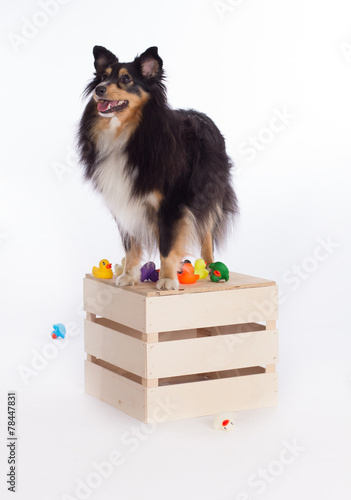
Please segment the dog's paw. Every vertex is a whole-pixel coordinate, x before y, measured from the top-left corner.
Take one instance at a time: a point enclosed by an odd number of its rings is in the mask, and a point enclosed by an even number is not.
[[[156,288],[160,290],[178,290],[179,288],[179,281],[168,278],[161,278],[163,279],[159,279],[156,285]]]
[[[137,284],[138,282],[139,284],[139,279],[135,274],[125,273],[123,274],[117,278],[116,283],[117,286],[132,286]]]

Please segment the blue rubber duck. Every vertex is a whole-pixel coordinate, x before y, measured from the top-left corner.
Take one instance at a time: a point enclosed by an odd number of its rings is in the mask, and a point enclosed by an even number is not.
[[[54,330],[51,335],[53,339],[59,338],[59,337],[64,339],[65,338],[66,330],[65,326],[62,324],[61,323],[53,325]]]

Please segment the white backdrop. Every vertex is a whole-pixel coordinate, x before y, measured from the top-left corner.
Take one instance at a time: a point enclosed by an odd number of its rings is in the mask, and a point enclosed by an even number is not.
[[[2,114],[0,206],[1,394],[0,490],[7,494],[6,391],[18,391],[18,459],[17,498],[28,500],[82,498],[238,500],[311,498],[349,500],[351,389],[349,306],[350,257],[351,5],[348,1],[211,0],[146,1],[20,0],[2,3],[1,78]],[[80,96],[93,71],[92,46],[104,45],[126,62],[150,46],[157,45],[166,71],[170,104],[175,107],[192,107],[208,114],[216,122],[226,139],[228,151],[236,164],[233,177],[242,213],[226,249],[216,255],[233,270],[276,280],[280,288],[280,403],[279,408],[238,413],[235,431],[229,435],[212,431],[210,417],[166,424],[148,431],[128,416],[84,395],[82,278],[102,257],[118,263],[124,255],[114,221],[97,195],[83,181],[75,150],[76,127],[84,106]],[[107,460],[112,450],[120,450],[124,462],[96,486],[83,489],[96,464]],[[50,350],[52,324],[59,322],[69,325],[70,334],[62,349]],[[299,447],[289,464],[278,462],[283,449],[295,440]],[[123,434],[140,430],[135,451],[124,443]],[[252,485],[257,474],[261,487]]]

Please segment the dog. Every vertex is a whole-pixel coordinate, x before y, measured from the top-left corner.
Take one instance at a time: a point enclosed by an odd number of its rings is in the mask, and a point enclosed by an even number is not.
[[[179,286],[177,275],[181,261],[193,245],[201,247],[201,255],[208,265],[214,261],[213,248],[223,242],[238,210],[237,198],[231,184],[231,171],[232,163],[226,152],[224,138],[212,120],[204,114],[194,110],[172,109],[167,102],[163,62],[158,53],[157,47],[151,47],[131,62],[122,64],[112,52],[101,46],[95,46],[93,50],[95,71],[94,77],[86,87],[83,95],[90,96],[79,125],[78,145],[85,176],[103,196],[118,226],[126,254],[124,273],[118,277],[116,284],[120,286],[134,285],[140,281],[140,261],[144,250],[159,249],[161,265],[157,288],[163,290],[176,290]],[[191,86],[195,85],[194,76],[185,73],[184,77]],[[221,85],[214,92],[221,91]]]

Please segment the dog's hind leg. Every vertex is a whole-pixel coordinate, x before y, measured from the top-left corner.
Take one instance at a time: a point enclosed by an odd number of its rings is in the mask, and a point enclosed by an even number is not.
[[[207,265],[207,266],[212,263],[214,262],[213,249],[213,240],[211,232],[207,232],[203,239],[201,243],[201,257],[206,261]]]
[[[133,285],[137,284],[140,280],[140,262],[142,254],[142,250],[141,246],[134,237],[128,235],[124,235],[122,239],[126,254],[125,261],[125,265],[123,274],[117,278],[116,284],[119,286],[124,286]]]

